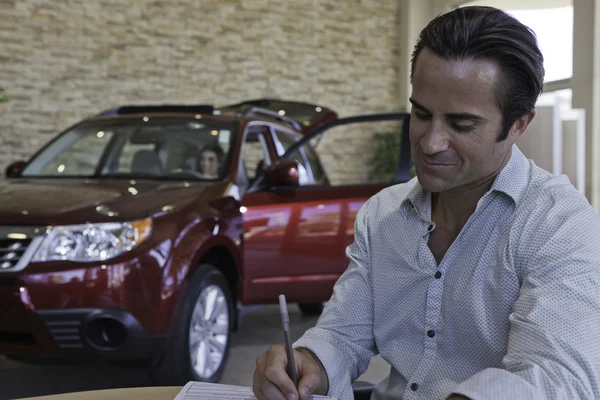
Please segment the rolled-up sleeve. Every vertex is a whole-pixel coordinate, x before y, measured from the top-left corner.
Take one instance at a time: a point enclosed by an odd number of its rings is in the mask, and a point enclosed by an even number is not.
[[[360,208],[355,221],[355,241],[346,250],[349,266],[334,286],[333,295],[324,310],[316,326],[310,329],[293,345],[310,349],[321,361],[327,373],[329,381],[329,395],[344,399],[353,399],[351,383],[367,369],[370,359],[375,353],[375,346],[373,334],[373,305],[370,266],[368,219],[369,201]]]
[[[510,330],[507,353],[502,362],[503,369],[491,368],[481,371],[458,385],[453,392],[475,400],[588,399],[600,399],[600,222],[596,213],[583,198],[572,196],[572,201],[557,207],[554,195],[561,195],[551,191],[530,204],[528,208],[522,211],[514,226],[515,231],[506,247],[508,264],[517,269],[522,281],[518,298],[510,315]]]

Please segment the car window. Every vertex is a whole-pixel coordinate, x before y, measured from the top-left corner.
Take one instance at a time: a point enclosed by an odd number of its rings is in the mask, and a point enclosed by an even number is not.
[[[306,145],[301,147],[301,151],[305,152],[306,159],[312,171],[315,182],[322,182],[325,178],[325,173],[318,156],[314,149],[310,145]]]
[[[94,174],[98,166],[99,160],[112,136],[112,132],[107,132],[99,131],[92,135],[88,135],[83,132],[77,132],[72,135],[66,136],[62,138],[63,145],[70,146],[70,151],[56,154],[47,154],[47,161],[42,168],[42,175],[62,175],[66,176],[73,175],[90,175]]]
[[[271,164],[267,142],[264,133],[260,131],[253,130],[248,132],[243,145],[242,152],[241,163],[243,163],[243,167],[246,171],[246,175],[250,182],[252,183],[257,177],[262,175],[265,168]]]
[[[133,157],[139,152],[145,151],[149,151],[156,152],[156,144],[139,144],[131,143],[131,141],[127,141],[124,145],[122,149],[121,155],[118,159],[117,173],[128,173],[132,171]]]
[[[308,142],[315,143],[316,157],[320,162],[329,182],[333,186],[381,184],[387,184],[394,183],[399,169],[403,126],[402,121],[392,120],[377,120],[373,121],[358,121],[331,127]],[[410,171],[410,176],[414,176],[414,169]]]
[[[145,120],[133,118],[129,119],[113,119],[89,121],[81,124],[61,135],[38,154],[28,165],[23,172],[23,176],[81,177],[100,176],[122,177],[126,179],[132,176],[167,179],[220,179],[227,174],[231,160],[231,143],[235,141],[238,123],[227,120],[191,117],[183,118],[160,118],[156,117]]]
[[[313,174],[310,163],[308,162],[305,151],[304,146],[300,147],[290,158],[298,162],[299,172],[299,184],[302,186],[316,184],[316,180]],[[275,129],[273,130],[274,136],[273,138],[278,156],[284,155],[286,149],[293,145],[300,137],[287,132]]]

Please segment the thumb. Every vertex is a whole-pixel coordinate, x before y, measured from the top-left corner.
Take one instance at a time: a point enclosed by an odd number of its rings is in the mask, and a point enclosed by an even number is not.
[[[298,390],[301,400],[305,400],[319,387],[320,381],[320,369],[317,363],[311,356],[306,355],[302,355],[298,358],[301,358],[299,365],[300,379],[298,385]]]

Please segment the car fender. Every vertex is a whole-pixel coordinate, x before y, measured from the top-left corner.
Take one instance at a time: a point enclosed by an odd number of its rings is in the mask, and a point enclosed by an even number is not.
[[[174,263],[180,267],[169,272],[168,276],[164,276],[161,293],[167,293],[172,290],[171,285],[176,287],[169,305],[165,304],[169,311],[163,315],[170,315],[168,326],[168,331],[173,331],[177,325],[180,315],[179,311],[189,290],[188,284],[192,275],[197,269],[199,265],[205,263],[210,264],[222,270],[225,276],[230,282],[230,288],[235,300],[241,278],[242,260],[242,244],[240,240],[223,233],[214,235],[211,231],[193,229],[186,234],[177,247],[185,249],[194,246],[193,252],[189,253],[185,251],[180,254],[176,249],[171,257],[181,260]],[[232,263],[231,270],[227,269],[217,261],[223,261],[225,253]]]

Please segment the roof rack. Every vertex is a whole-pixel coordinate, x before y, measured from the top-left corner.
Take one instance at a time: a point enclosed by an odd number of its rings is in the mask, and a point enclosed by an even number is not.
[[[286,123],[290,124],[292,126],[298,131],[302,131],[301,125],[296,121],[291,118],[285,116],[271,110],[266,109],[258,107],[252,107],[243,114],[246,115],[251,113],[267,115]]]
[[[214,106],[210,105],[130,105],[124,106],[107,110],[97,116],[121,115],[151,113],[188,113],[207,114],[211,114],[215,111]]]
[[[261,113],[273,117],[290,124],[296,129],[304,134],[318,128],[331,121],[337,119],[337,113],[330,109],[316,104],[307,103],[278,99],[265,98],[246,101],[240,103],[219,107],[222,112],[232,111],[244,116],[253,108],[267,111]],[[291,118],[295,123],[290,122]],[[282,118],[284,116],[289,119]]]

